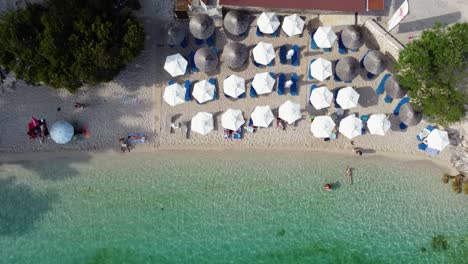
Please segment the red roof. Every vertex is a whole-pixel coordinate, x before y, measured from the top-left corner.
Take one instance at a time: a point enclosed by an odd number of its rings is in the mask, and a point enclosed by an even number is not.
[[[220,5],[241,6],[261,7],[268,8],[277,8],[298,9],[321,10],[335,11],[356,12],[366,12],[366,0],[220,0]]]

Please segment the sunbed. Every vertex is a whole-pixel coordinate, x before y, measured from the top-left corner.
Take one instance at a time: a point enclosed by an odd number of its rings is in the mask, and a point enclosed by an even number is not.
[[[297,96],[298,94],[298,78],[297,74],[293,73],[292,75],[291,73],[291,81],[293,82],[290,88],[290,94],[293,96]]]
[[[278,95],[284,95],[285,84],[286,78],[285,74],[281,73],[280,73],[278,78],[278,82],[277,91]]]
[[[416,137],[417,140],[419,141],[423,141],[429,134],[433,129],[436,129],[433,126],[429,125],[421,131]]]
[[[393,98],[388,95],[386,95],[384,99],[385,103],[391,103],[393,100]]]
[[[195,40],[195,44],[199,46],[203,44],[204,44],[204,40],[196,38],[194,38]]]
[[[215,32],[213,32],[213,34],[208,38],[206,40],[208,46],[213,47],[215,46],[216,40]]]
[[[257,94],[255,89],[252,84],[250,88],[250,92],[249,94],[251,98],[256,98],[257,96]]]
[[[312,59],[309,64],[309,66],[307,72],[308,80],[312,80],[314,79],[311,73],[310,67],[311,69],[311,65],[315,60],[316,59]]]
[[[404,97],[403,97],[397,105],[393,112],[394,115],[399,115],[399,113],[401,106],[410,101],[409,99],[410,98],[406,96]]]
[[[425,151],[428,146],[424,143],[420,143],[419,145],[418,143],[418,149],[420,150]]]
[[[286,45],[282,45],[280,48],[279,52],[280,62],[282,64],[286,64],[286,62],[287,58],[286,60],[287,49]]]
[[[213,96],[213,100],[216,100],[217,94],[217,89],[216,82],[217,82],[216,78],[210,78],[208,81],[209,83],[214,85],[215,87],[214,93]]]
[[[366,128],[368,119],[369,119],[369,115],[363,115],[359,118],[362,120],[362,134],[363,136],[366,132]]]
[[[195,54],[195,53],[196,52],[192,51],[191,50],[190,55],[189,61],[191,70],[192,73],[197,72],[200,70],[196,67],[194,58]]]
[[[186,80],[184,84],[184,86],[186,89],[185,97],[185,101],[191,101],[191,82],[190,80]]]
[[[338,38],[338,41],[339,53],[344,55],[345,54],[347,53],[346,47],[344,45],[342,41],[341,34],[340,34]]]
[[[392,74],[385,74],[380,83],[377,89],[376,88],[376,93],[379,95],[384,93],[384,89],[385,83],[387,80],[391,75]]]
[[[314,40],[314,38],[313,38],[316,31],[314,30],[315,31],[311,31],[310,34],[311,38],[310,45],[311,49],[318,50],[319,50],[319,48]]]
[[[233,139],[240,139],[242,138],[242,134],[243,130],[242,125],[237,131],[237,132],[233,134]]]
[[[299,66],[299,54],[300,50],[298,45],[293,45],[292,48],[294,51],[294,53],[291,59],[291,65],[294,66]]]
[[[258,26],[257,25],[256,32],[256,36],[261,37],[263,36],[263,34],[260,30]]]
[[[310,88],[310,90],[308,100],[309,104],[311,104],[310,100],[310,96],[311,96],[313,90],[317,88],[317,85],[316,84],[312,84]]]

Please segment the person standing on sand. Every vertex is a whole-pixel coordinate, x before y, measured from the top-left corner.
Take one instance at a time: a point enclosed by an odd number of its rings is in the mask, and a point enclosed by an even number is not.
[[[349,184],[353,184],[351,172],[351,168],[348,166],[346,169],[346,173],[348,182]]]

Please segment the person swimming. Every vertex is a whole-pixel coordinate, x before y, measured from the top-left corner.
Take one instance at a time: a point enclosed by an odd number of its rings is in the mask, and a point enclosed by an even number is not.
[[[331,191],[332,189],[332,185],[328,183],[324,185],[324,189],[327,191]]]

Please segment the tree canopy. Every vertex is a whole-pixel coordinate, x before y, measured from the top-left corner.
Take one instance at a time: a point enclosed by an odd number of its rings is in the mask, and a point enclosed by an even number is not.
[[[466,89],[468,56],[468,23],[456,23],[449,27],[438,24],[432,29],[423,32],[420,38],[409,43],[405,49],[401,51],[396,67],[400,84],[408,88],[410,97],[413,103],[422,110],[425,116],[429,119],[440,124],[445,125],[461,120],[465,115],[465,111],[464,104],[468,103],[468,94]]]
[[[31,84],[42,83],[55,88],[66,88],[72,91],[85,84],[96,84],[100,82],[111,80],[122,69],[138,55],[144,47],[145,34],[142,24],[133,17],[130,8],[126,6],[127,1],[133,7],[139,8],[138,1],[104,0],[48,0],[44,5],[34,4],[28,4],[25,9],[6,12],[2,17],[0,23],[0,64],[6,68],[14,71],[17,77]]]

